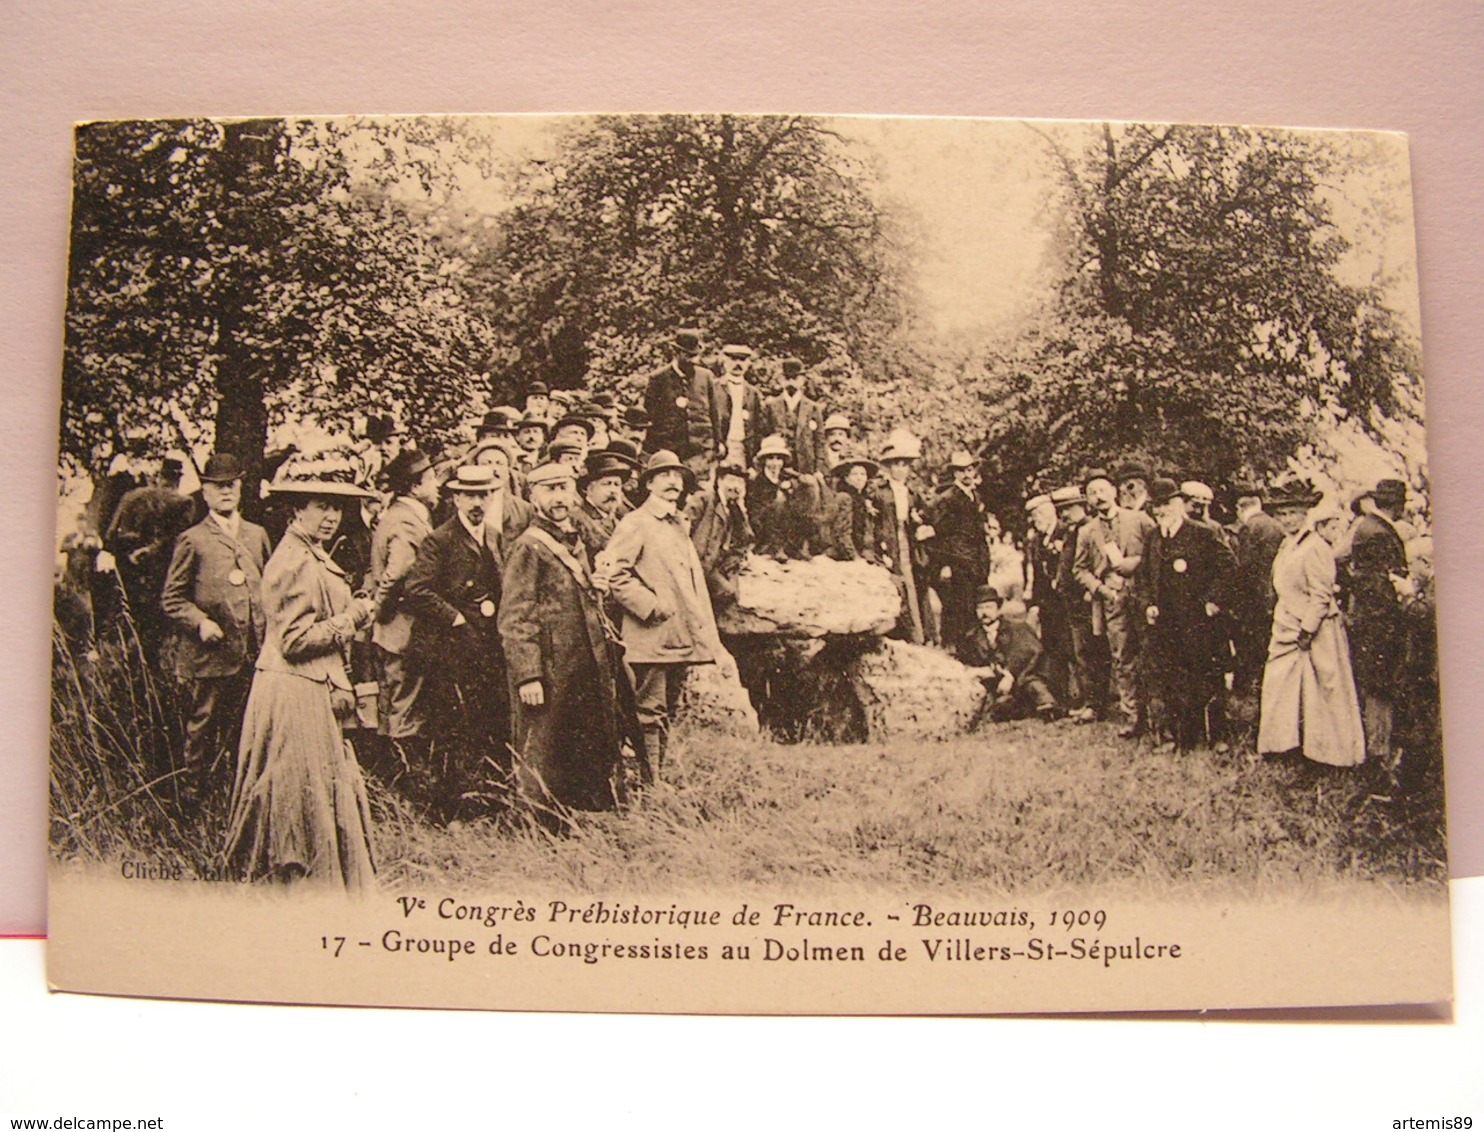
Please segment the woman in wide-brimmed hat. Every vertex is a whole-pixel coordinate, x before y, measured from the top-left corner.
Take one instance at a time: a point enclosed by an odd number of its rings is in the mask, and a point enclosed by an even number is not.
[[[861,454],[846,454],[832,470],[837,482],[837,500],[840,505],[836,514],[832,540],[838,556],[848,559],[860,558],[872,562],[876,562],[876,507],[866,493],[871,480],[881,469],[877,462]]]
[[[1296,752],[1315,762],[1335,766],[1354,766],[1365,760],[1365,745],[1348,641],[1335,597],[1336,566],[1332,548],[1309,517],[1320,501],[1320,495],[1301,483],[1270,496],[1269,508],[1286,535],[1273,562],[1272,578],[1277,600],[1262,687],[1258,753],[1272,756]]]
[[[245,711],[225,856],[228,871],[247,880],[316,881],[346,888],[365,888],[375,880],[367,796],[360,766],[341,728],[354,722],[355,698],[347,663],[351,640],[374,616],[370,598],[355,598],[342,570],[328,555],[326,545],[339,528],[343,511],[372,495],[352,482],[349,471],[304,475],[287,468],[270,488],[270,496],[289,503],[293,518],[263,571],[263,600],[268,625]]]

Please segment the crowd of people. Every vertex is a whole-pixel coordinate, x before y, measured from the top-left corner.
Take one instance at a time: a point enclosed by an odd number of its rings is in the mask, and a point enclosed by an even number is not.
[[[667,364],[644,377],[641,403],[529,384],[521,404],[484,413],[472,443],[443,454],[422,450],[391,417],[373,417],[351,459],[276,452],[261,469],[268,505],[244,517],[244,463],[219,451],[199,469],[200,501],[179,494],[180,464],[167,460],[154,483],[121,493],[106,483],[64,549],[57,618],[75,644],[126,608],[149,663],[172,668],[184,691],[186,743],[180,788],[187,807],[230,796],[223,859],[231,876],[367,884],[374,874],[364,767],[437,822],[455,823],[517,805],[558,831],[573,811],[609,809],[664,774],[670,728],[689,666],[714,662],[723,649],[714,612],[736,598],[736,580],[748,557],[862,559],[890,572],[902,601],[895,637],[948,650],[984,680],[990,717],[1118,723],[1120,736],[1183,749],[1228,744],[1228,699],[1260,690],[1259,751],[1345,766],[1390,754],[1407,552],[1398,528],[1407,496],[1401,481],[1384,480],[1354,502],[1354,531],[1306,485],[1237,488],[1231,525],[1212,518],[1213,491],[1130,463],[1029,498],[1023,577],[991,587],[994,530],[980,491],[980,460],[961,450],[925,479],[919,438],[899,427],[872,453],[858,446],[851,420],[812,397],[803,363],[782,358],[780,388],[769,396],[753,382],[754,350],[733,340],[704,362],[700,331],[676,332]]]

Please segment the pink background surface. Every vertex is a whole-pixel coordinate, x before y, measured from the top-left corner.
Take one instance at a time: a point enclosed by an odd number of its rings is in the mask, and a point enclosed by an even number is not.
[[[210,114],[635,110],[742,110],[1218,121],[1403,130],[1412,136],[1440,592],[1453,875],[1484,874],[1483,662],[1473,643],[1484,637],[1484,603],[1476,599],[1475,564],[1484,558],[1484,502],[1467,477],[1483,465],[1484,390],[1474,378],[1484,294],[1478,223],[1484,212],[1484,8],[1472,2],[1312,4],[1286,2],[1138,3],[757,3],[377,4],[300,0],[271,3],[132,2],[107,5],[9,3],[0,40],[0,201],[0,362],[5,411],[0,416],[0,607],[7,636],[0,654],[0,934],[43,931],[50,573],[72,121],[90,118]]]

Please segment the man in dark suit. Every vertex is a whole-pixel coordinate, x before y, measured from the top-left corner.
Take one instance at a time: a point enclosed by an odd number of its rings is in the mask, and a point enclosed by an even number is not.
[[[624,486],[632,477],[636,469],[635,463],[624,455],[605,449],[588,453],[583,473],[576,480],[582,501],[570,512],[569,518],[582,539],[590,562],[605,550],[623,512]]]
[[[765,423],[762,432],[764,436],[776,434],[782,436],[789,447],[793,469],[801,476],[813,475],[817,467],[825,414],[824,405],[806,395],[803,374],[803,362],[790,356],[782,361],[782,377],[783,393],[767,401],[764,407]]]
[[[735,601],[738,576],[754,543],[754,533],[744,501],[748,480],[743,466],[724,462],[718,467],[714,485],[696,492],[687,503],[686,510],[691,526],[691,536],[701,560],[714,610]]]
[[[949,466],[954,480],[931,509],[931,525],[936,533],[931,545],[933,586],[938,593],[942,607],[942,644],[950,653],[956,653],[975,625],[975,595],[978,587],[987,584],[990,562],[985,527],[985,508],[977,493],[979,478],[976,462],[967,451],[957,451],[951,456]]]
[[[1055,588],[1064,596],[1071,647],[1069,695],[1064,704],[1071,709],[1069,713],[1076,722],[1092,722],[1105,718],[1110,674],[1110,660],[1106,638],[1093,632],[1093,601],[1075,575],[1077,544],[1082,528],[1089,520],[1085,497],[1080,486],[1070,485],[1053,490],[1050,497],[1057,511],[1059,527],[1066,533],[1058,558]]]
[[[722,375],[713,385],[713,431],[718,443],[718,460],[746,468],[751,466],[764,433],[764,408],[761,393],[747,378],[753,356],[752,348],[740,343],[729,343],[721,349]]]
[[[404,583],[404,600],[414,615],[413,648],[428,674],[428,717],[432,741],[430,786],[436,816],[445,821],[488,811],[491,792],[501,790],[503,783],[490,783],[489,764],[508,766],[509,718],[504,659],[496,621],[501,597],[501,572],[486,535],[485,512],[495,481],[488,466],[465,466],[444,487],[454,501],[455,515],[427,536]]]
[[[1348,625],[1353,656],[1354,677],[1361,702],[1368,757],[1389,761],[1391,757],[1394,708],[1405,666],[1406,622],[1397,586],[1409,577],[1405,543],[1395,525],[1405,511],[1406,484],[1397,479],[1381,479],[1374,489],[1355,500],[1361,514],[1353,529],[1348,566]]]
[[[243,467],[233,454],[213,454],[200,475],[208,516],[182,533],[175,543],[160,597],[160,609],[179,630],[180,642],[176,654],[177,674],[187,688],[190,706],[186,729],[187,796],[198,802],[216,785],[216,769],[233,767],[245,700],[251,685],[254,665],[266,628],[262,597],[262,572],[271,548],[266,531],[239,515]],[[220,782],[224,793],[228,783],[224,774]]]
[[[1233,598],[1236,627],[1236,667],[1233,691],[1247,695],[1260,681],[1269,645],[1276,597],[1272,585],[1272,564],[1285,535],[1279,523],[1264,511],[1262,488],[1254,485],[1243,485],[1236,489],[1236,521],[1231,539],[1237,562],[1237,579]]]
[[[562,828],[568,810],[612,810],[622,793],[622,724],[619,703],[620,660],[606,633],[590,561],[582,541],[569,520],[576,502],[570,468],[547,463],[530,474],[529,485],[536,518],[511,547],[498,625],[508,663],[510,696],[514,709],[514,742],[517,753],[516,782],[520,797],[549,828]]]
[[[1236,561],[1221,539],[1208,526],[1189,521],[1184,498],[1172,480],[1157,477],[1150,486],[1149,499],[1157,524],[1147,540],[1135,601],[1145,626],[1146,658],[1151,692],[1160,699],[1172,742],[1178,750],[1189,750],[1212,738],[1213,723],[1209,714],[1222,692],[1223,651],[1226,642],[1221,614],[1230,604]]]
[[[409,448],[390,461],[385,474],[395,498],[378,519],[372,538],[369,583],[377,609],[372,631],[373,658],[380,691],[379,728],[397,754],[395,774],[413,774],[426,765],[424,704],[420,703],[425,683],[425,671],[412,647],[413,617],[404,596],[404,585],[422,545],[432,533],[432,516],[439,499],[438,472],[427,454]]]
[[[1028,608],[1035,610],[1042,644],[1046,654],[1045,662],[1049,684],[1060,703],[1071,703],[1073,651],[1067,593],[1061,588],[1060,569],[1063,552],[1069,539],[1068,529],[1060,520],[1050,494],[1034,495],[1026,504],[1031,526],[1027,535],[1025,552],[1027,581],[1025,600]]]
[[[1002,596],[988,584],[977,586],[974,595],[976,624],[965,634],[958,659],[978,672],[990,695],[984,714],[995,721],[1019,718],[1034,714],[1045,722],[1053,722],[1064,714],[1046,681],[1043,647],[1034,631],[1025,622],[1002,618]]]
[[[715,393],[713,374],[697,361],[701,348],[701,333],[697,328],[677,330],[673,343],[673,360],[645,378],[644,410],[651,422],[645,438],[643,454],[647,456],[662,450],[673,451],[699,479],[707,478],[717,458],[720,445],[715,432],[713,413]]]

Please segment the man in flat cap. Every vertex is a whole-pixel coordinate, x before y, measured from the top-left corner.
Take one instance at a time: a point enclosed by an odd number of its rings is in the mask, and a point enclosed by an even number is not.
[[[747,379],[754,354],[750,346],[737,342],[728,342],[720,352],[722,371],[720,379],[714,383],[713,428],[719,443],[719,459],[737,466],[750,467],[763,435],[763,399],[757,387]]]
[[[644,410],[651,422],[642,451],[646,457],[662,450],[674,452],[699,480],[709,475],[723,440],[716,435],[713,407],[716,395],[713,374],[697,360],[701,351],[701,333],[697,328],[677,330],[672,343],[672,360],[645,378]]]
[[[501,570],[488,541],[484,520],[495,477],[488,466],[465,466],[443,487],[453,500],[456,514],[426,537],[404,582],[404,601],[414,614],[412,644],[427,676],[426,697],[433,763],[429,786],[434,817],[445,822],[486,813],[500,784],[490,782],[489,765],[508,767],[509,715],[504,660],[496,621],[501,599]]]
[[[941,639],[944,648],[955,655],[975,624],[974,600],[977,588],[987,583],[991,563],[986,535],[986,510],[978,493],[979,475],[977,462],[969,452],[960,450],[952,454],[949,461],[952,483],[939,497],[931,512],[930,524],[937,533],[931,544],[932,562],[932,583],[939,596],[942,607]]]
[[[1404,512],[1408,489],[1401,480],[1385,478],[1355,500],[1360,516],[1353,527],[1348,565],[1348,624],[1353,656],[1354,677],[1361,703],[1368,756],[1390,764],[1396,697],[1405,669],[1406,621],[1399,592],[1409,581],[1405,542],[1396,527]]]
[[[679,511],[686,493],[696,487],[695,476],[674,452],[661,451],[650,456],[638,480],[647,494],[643,503],[619,522],[608,548],[610,593],[623,609],[622,630],[626,661],[633,671],[638,713],[650,776],[659,777],[666,756],[670,729],[689,665],[715,662],[720,646],[702,564]]]
[[[608,638],[601,608],[602,597],[587,550],[570,519],[576,502],[571,468],[547,463],[531,472],[528,483],[535,518],[512,546],[506,569],[498,624],[509,673],[509,693],[514,712],[515,781],[520,798],[547,828],[564,829],[571,810],[613,809],[622,796],[622,743],[624,732],[619,703],[621,664]]]
[[[208,515],[177,538],[162,589],[160,606],[179,631],[180,644],[176,654],[177,674],[188,689],[190,706],[186,729],[186,795],[198,804],[211,794],[226,800],[235,759],[242,714],[266,624],[262,598],[262,572],[271,548],[265,529],[242,518],[239,512],[243,467],[236,455],[213,453],[200,476]]]
[[[1146,667],[1152,693],[1163,706],[1165,723],[1176,750],[1185,751],[1220,738],[1219,725],[1210,714],[1219,709],[1226,636],[1222,614],[1230,603],[1236,563],[1226,545],[1208,526],[1188,521],[1185,498],[1172,479],[1156,478],[1150,486],[1150,500],[1157,524],[1148,536],[1135,599],[1145,625]]]
[[[411,649],[413,617],[404,600],[404,583],[417,558],[419,549],[433,530],[433,514],[440,497],[437,471],[428,455],[411,448],[400,453],[388,464],[385,475],[394,499],[378,518],[372,537],[370,569],[367,580],[377,608],[371,631],[374,664],[379,686],[379,732],[387,738],[396,757],[394,775],[422,772],[426,766],[426,753],[422,739],[425,724],[419,704],[424,685],[423,667]]]
[[[806,395],[803,362],[794,356],[782,360],[782,393],[765,402],[763,435],[781,435],[789,446],[794,470],[801,476],[813,475],[818,464],[825,414],[824,405]]]

